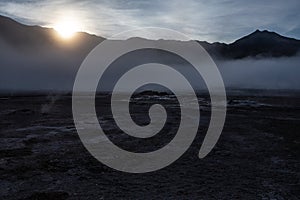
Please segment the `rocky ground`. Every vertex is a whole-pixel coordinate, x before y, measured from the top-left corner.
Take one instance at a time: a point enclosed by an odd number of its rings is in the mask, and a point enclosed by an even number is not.
[[[198,158],[199,149],[209,121],[209,100],[205,97],[200,100],[201,110],[201,120],[199,132],[191,147],[182,157],[168,167],[154,172],[142,174],[130,174],[117,171],[102,164],[90,155],[81,142],[73,124],[71,106],[71,96],[4,96],[0,98],[0,199],[138,199],[279,199],[300,200],[300,96],[250,96],[244,95],[240,96],[232,95],[228,97],[228,111],[225,126],[219,141],[211,153],[203,159]],[[118,143],[123,143],[124,149],[139,146],[139,141],[131,140],[123,141],[109,124],[109,119],[106,124],[110,136]],[[154,139],[151,144],[156,147],[169,140],[163,137],[159,139]],[[100,108],[106,106],[99,97],[96,105]]]

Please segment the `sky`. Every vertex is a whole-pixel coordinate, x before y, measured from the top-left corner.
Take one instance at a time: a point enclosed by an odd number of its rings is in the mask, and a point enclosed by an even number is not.
[[[144,27],[159,27],[173,29],[181,32],[193,39],[209,41],[210,42],[224,42],[229,43],[258,29],[274,31],[282,35],[300,39],[300,0],[204,0],[97,0],[11,0],[13,1],[0,0],[0,14],[10,17],[22,23],[33,25],[39,25],[47,27],[54,27],[63,21],[74,21],[78,30],[95,34],[106,38],[127,30]]]

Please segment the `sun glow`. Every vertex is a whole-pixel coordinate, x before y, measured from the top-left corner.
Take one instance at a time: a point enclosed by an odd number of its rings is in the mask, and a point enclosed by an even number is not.
[[[59,34],[62,37],[66,39],[71,38],[76,32],[80,31],[80,26],[75,21],[69,20],[64,20],[55,25],[54,28]]]

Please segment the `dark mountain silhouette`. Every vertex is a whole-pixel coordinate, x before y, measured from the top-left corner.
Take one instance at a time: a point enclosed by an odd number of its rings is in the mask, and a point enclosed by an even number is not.
[[[256,30],[256,31],[246,36],[241,38],[230,44],[220,43],[212,43],[212,44],[205,42],[199,42],[208,52],[219,57],[227,59],[239,59],[247,57],[274,57],[293,56],[297,54],[300,50],[300,40],[295,39],[282,36],[274,32]]]
[[[21,24],[7,17],[0,16],[0,44],[4,42],[10,46],[20,51],[34,49],[38,48],[40,50],[52,48],[65,51],[66,52],[75,53],[77,58],[84,56],[94,47],[105,39],[104,38],[86,33],[77,33],[73,39],[72,37],[72,42],[64,41],[59,37],[54,29],[48,28],[44,28],[37,26],[29,26]],[[230,44],[216,42],[214,43],[210,43],[203,41],[197,41],[214,57],[228,59],[239,59],[247,57],[273,57],[294,56],[300,51],[300,40],[295,39],[282,36],[274,32],[256,30],[256,31],[246,36],[241,38]]]
[[[76,33],[72,41],[65,40],[61,39],[55,30],[51,28],[45,28],[38,26],[29,26],[21,24],[9,18],[0,15],[0,44],[2,43],[7,45],[18,51],[29,53],[33,50],[37,50],[41,53],[50,49],[54,49],[56,51],[63,51],[66,53],[76,54],[76,56],[85,55],[94,47],[99,43],[104,40],[104,38],[86,33],[82,32]]]

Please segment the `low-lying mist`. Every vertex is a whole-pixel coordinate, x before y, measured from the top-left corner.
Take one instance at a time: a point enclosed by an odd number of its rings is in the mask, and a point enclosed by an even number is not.
[[[41,91],[64,91],[68,92],[72,91],[73,83],[75,79],[76,73],[82,61],[81,59],[75,58],[73,59],[69,56],[58,52],[41,52],[38,48],[35,54],[26,54],[26,51],[19,51],[8,47],[0,48],[0,91],[9,92],[16,92],[20,91],[24,92]],[[263,58],[257,59],[251,58],[236,60],[228,60],[226,61],[216,60],[216,63],[222,75],[226,89],[265,89],[296,90],[300,90],[300,56],[293,57],[271,58]],[[199,89],[203,89],[202,80],[199,80]],[[175,85],[179,83],[172,77],[162,77],[174,80]],[[184,68],[186,66],[180,66]],[[114,76],[112,73],[110,76]]]
[[[256,59],[250,58],[238,60],[228,61],[215,61],[222,75],[226,88],[241,89],[278,89],[282,90],[286,89],[293,90],[300,90],[300,56],[293,57],[273,58]]]

